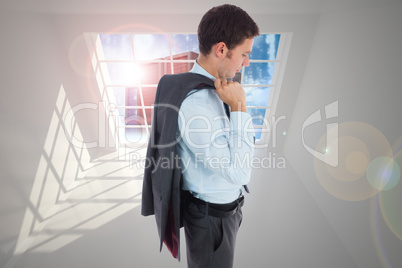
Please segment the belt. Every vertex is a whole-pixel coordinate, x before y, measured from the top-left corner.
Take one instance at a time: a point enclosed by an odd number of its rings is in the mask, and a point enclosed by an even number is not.
[[[239,209],[243,206],[244,202],[244,196],[242,195],[237,199],[234,201],[230,203],[224,204],[219,204],[207,202],[197,198],[192,195],[191,193],[187,192],[186,195],[185,202],[189,202],[193,203],[197,205],[202,209],[205,209],[205,213],[211,216],[220,218],[224,218],[232,216],[236,214]]]

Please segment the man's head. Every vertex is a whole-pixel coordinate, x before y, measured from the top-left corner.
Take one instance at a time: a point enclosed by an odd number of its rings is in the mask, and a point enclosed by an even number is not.
[[[247,39],[253,38],[259,35],[259,29],[257,25],[254,21],[245,11],[238,7],[233,5],[226,4],[220,6],[214,7],[207,12],[203,17],[198,27],[198,36],[200,53],[206,56],[210,54],[214,45],[222,41],[227,47],[230,50],[243,43]]]

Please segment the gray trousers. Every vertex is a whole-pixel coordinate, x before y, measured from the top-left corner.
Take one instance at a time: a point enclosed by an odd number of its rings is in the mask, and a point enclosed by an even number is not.
[[[242,220],[242,213],[240,205],[234,215],[223,217],[217,217],[208,215],[208,204],[197,204],[186,198],[183,209],[183,221],[185,230],[186,244],[186,248],[188,268],[232,268],[233,264],[236,236]]]

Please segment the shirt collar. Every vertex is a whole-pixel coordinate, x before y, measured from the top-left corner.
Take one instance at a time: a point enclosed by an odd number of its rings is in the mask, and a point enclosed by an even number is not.
[[[193,67],[190,71],[190,72],[200,74],[205,76],[209,78],[214,81],[215,81],[216,78],[205,70],[205,69],[198,64],[196,60]]]

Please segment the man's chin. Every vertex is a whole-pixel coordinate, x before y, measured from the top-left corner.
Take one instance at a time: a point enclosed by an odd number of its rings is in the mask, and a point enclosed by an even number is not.
[[[229,79],[233,79],[235,77],[236,73],[237,72],[235,72],[231,74],[226,78]]]
[[[225,79],[233,80],[236,76],[236,75],[238,72],[237,71],[235,72],[226,74],[225,77]]]

